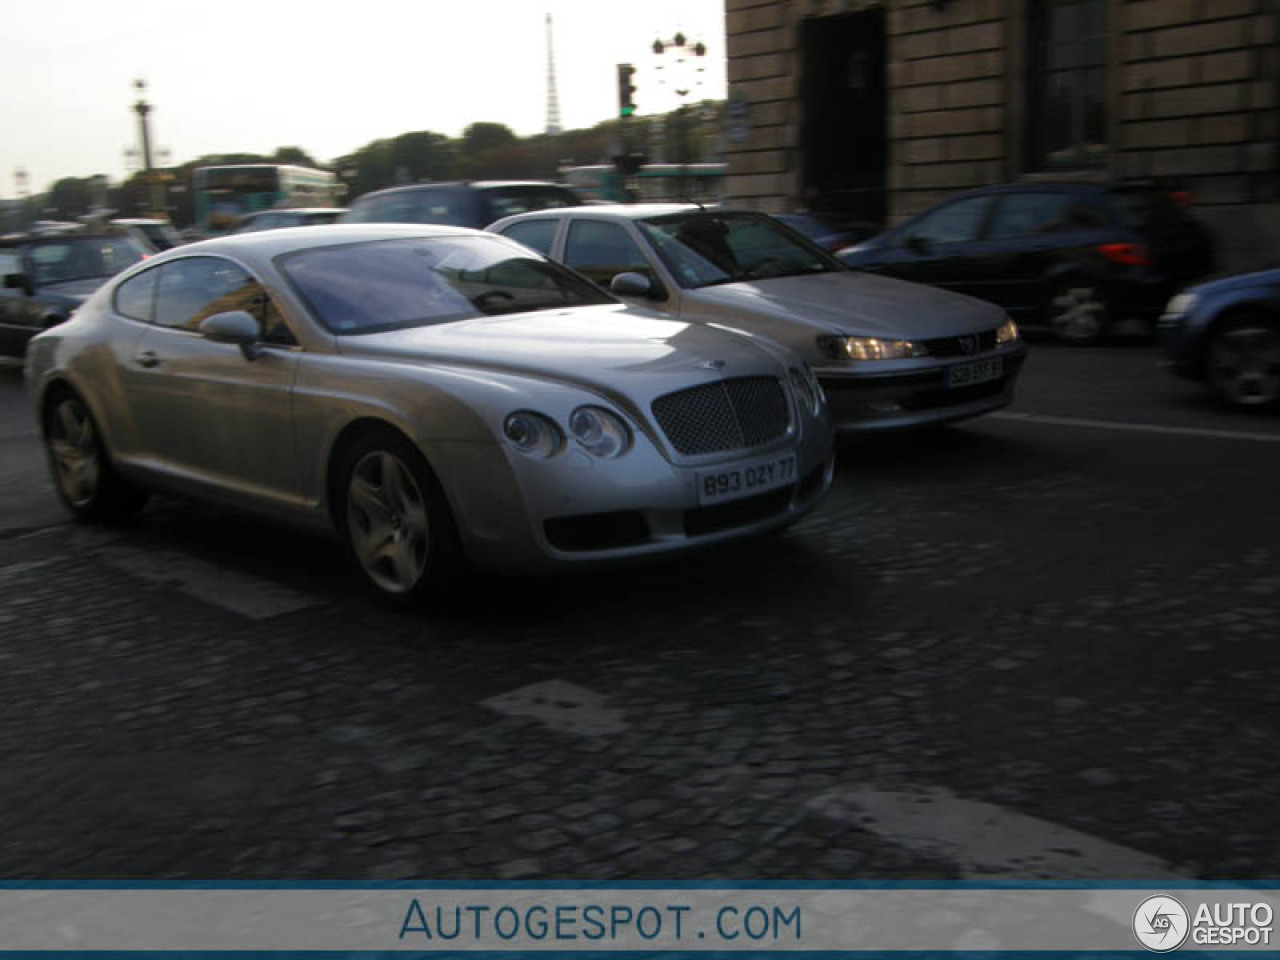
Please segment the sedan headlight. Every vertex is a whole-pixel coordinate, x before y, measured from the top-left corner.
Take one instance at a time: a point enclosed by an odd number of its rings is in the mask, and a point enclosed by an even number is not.
[[[619,417],[600,407],[582,406],[574,410],[569,419],[569,429],[574,438],[586,451],[594,456],[606,459],[620,456],[631,447],[631,435],[629,429]]]
[[[851,337],[828,337],[820,338],[820,346],[825,354],[834,359],[846,357],[855,361],[873,361],[911,358],[925,354],[923,346],[907,340],[892,340],[873,337],[849,336]]]
[[[516,411],[507,416],[503,424],[503,433],[507,440],[521,453],[538,458],[547,458],[555,455],[564,446],[564,439],[560,430],[553,421],[543,415],[530,411]]]
[[[999,345],[1015,342],[1020,338],[1020,334],[1017,325],[1010,317],[996,330],[996,344]]]
[[[819,416],[825,401],[825,397],[820,384],[807,367],[803,369],[791,368],[789,372],[791,381],[797,395],[804,409],[813,416]]]
[[[1198,295],[1193,293],[1179,293],[1169,300],[1164,312],[1170,316],[1180,316],[1190,313],[1198,304],[1200,299]]]

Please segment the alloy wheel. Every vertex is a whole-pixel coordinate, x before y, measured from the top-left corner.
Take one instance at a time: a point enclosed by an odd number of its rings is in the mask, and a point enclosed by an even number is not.
[[[102,462],[93,422],[82,402],[71,396],[60,401],[55,408],[48,424],[48,441],[57,484],[64,497],[73,507],[82,508],[90,505],[98,491],[102,476]]]
[[[1259,320],[1235,325],[1215,335],[1211,343],[1207,364],[1207,375],[1212,386],[1227,401],[1238,406],[1263,407],[1274,405],[1280,400],[1280,328]]]
[[[1055,292],[1050,303],[1050,323],[1057,336],[1065,342],[1078,343],[1088,343],[1097,340],[1103,332],[1106,318],[1106,304],[1097,288],[1089,283],[1074,283],[1061,286]]]
[[[383,450],[376,450],[363,455],[351,472],[347,495],[347,527],[352,550],[368,577],[381,589],[392,594],[405,594],[417,585],[427,565],[431,542],[429,517],[425,497],[409,468],[396,454]]]

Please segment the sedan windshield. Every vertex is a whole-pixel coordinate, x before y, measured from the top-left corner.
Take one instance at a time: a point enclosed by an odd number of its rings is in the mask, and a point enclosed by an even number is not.
[[[355,335],[451,322],[486,315],[544,310],[616,301],[582,278],[557,265],[517,249],[494,237],[434,237],[386,240],[306,249],[278,257],[279,267],[322,325],[337,335]]]
[[[840,271],[847,269],[818,247],[786,230],[768,217],[750,213],[714,213],[699,211],[638,221],[638,226],[682,287],[694,288],[732,282]]]

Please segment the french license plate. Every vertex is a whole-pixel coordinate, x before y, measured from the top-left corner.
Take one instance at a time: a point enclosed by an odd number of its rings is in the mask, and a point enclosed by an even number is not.
[[[995,357],[964,364],[956,365],[947,369],[947,385],[952,388],[982,383],[997,379],[1002,375],[1002,358]]]
[[[760,460],[737,466],[699,471],[697,478],[700,505],[705,505],[728,501],[761,493],[793,483],[796,479],[796,458],[794,453]]]

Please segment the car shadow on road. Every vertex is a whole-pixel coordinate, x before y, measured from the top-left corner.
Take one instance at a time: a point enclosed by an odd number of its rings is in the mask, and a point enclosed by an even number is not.
[[[836,446],[837,482],[857,482],[864,479],[885,480],[895,479],[905,484],[929,483],[944,475],[948,478],[961,479],[974,475],[995,477],[1013,471],[1043,472],[1062,465],[1050,446],[1034,437],[1014,437],[996,432],[987,425],[999,422],[977,418],[952,424],[937,425],[905,430],[845,434],[838,437]]]

